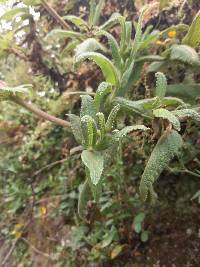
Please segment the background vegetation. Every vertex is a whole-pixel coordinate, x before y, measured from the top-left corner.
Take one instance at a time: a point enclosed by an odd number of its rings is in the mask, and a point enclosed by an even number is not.
[[[37,117],[28,111],[12,102],[0,102],[0,240],[0,266],[46,266],[50,267],[103,266],[121,266],[126,267],[149,266],[200,266],[200,219],[199,214],[200,192],[200,130],[199,121],[189,120],[181,122],[181,132],[184,142],[181,156],[175,158],[162,174],[155,184],[158,200],[154,203],[142,203],[138,190],[141,177],[148,159],[157,141],[155,126],[143,116],[121,116],[118,123],[121,127],[137,123],[147,125],[151,130],[144,133],[137,131],[130,134],[119,144],[118,153],[113,154],[113,161],[105,173],[102,194],[97,204],[93,199],[87,202],[84,221],[79,216],[77,210],[79,194],[85,179],[85,174],[79,151],[74,151],[77,145],[70,128],[62,127]],[[184,31],[192,22],[200,8],[200,4],[198,0],[188,1],[121,1],[109,0],[105,2],[100,13],[91,18],[91,1],[78,0],[56,1],[0,1],[1,14],[0,21],[0,87],[5,81],[10,87],[25,84],[32,84],[33,88],[27,98],[47,112],[67,121],[70,113],[79,115],[81,103],[80,94],[94,94],[100,82],[105,80],[99,67],[93,63],[81,64],[78,68],[74,68],[75,47],[87,39],[92,37],[97,25],[103,25],[116,11],[133,23],[133,29],[130,34],[134,41],[135,31],[142,6],[147,3],[154,6],[144,16],[142,23],[143,42],[139,48],[139,62],[134,70],[134,79],[130,81],[128,99],[135,101],[154,97],[155,79],[155,72],[160,71],[164,72],[168,80],[167,96],[179,97],[198,111],[200,98],[199,38],[193,47]],[[112,58],[106,36],[101,36],[99,40],[107,57]],[[185,36],[185,43],[195,49],[186,54],[187,49],[169,51],[175,45],[180,45]],[[120,43],[121,28],[118,24],[108,30]],[[76,23],[66,15],[76,15],[87,23],[83,31],[79,30],[80,21]],[[128,58],[132,41],[125,43],[126,50],[123,56]],[[197,37],[200,26],[195,33]],[[121,84],[120,91],[125,90]],[[63,30],[70,31],[64,34]]]

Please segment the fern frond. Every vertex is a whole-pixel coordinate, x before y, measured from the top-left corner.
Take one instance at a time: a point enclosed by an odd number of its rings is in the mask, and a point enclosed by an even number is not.
[[[141,179],[140,186],[139,188],[141,197],[143,201],[146,201],[149,196],[151,199],[155,199],[156,194],[153,189],[153,184],[157,179],[165,168],[174,157],[178,154],[179,150],[182,146],[182,137],[174,130],[170,131],[172,132],[165,132],[160,138],[158,142],[153,150],[146,166],[143,174]]]

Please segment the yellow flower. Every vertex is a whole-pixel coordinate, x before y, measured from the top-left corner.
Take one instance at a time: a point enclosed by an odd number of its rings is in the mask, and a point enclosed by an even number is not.
[[[174,38],[176,35],[176,31],[169,31],[167,34],[169,38]]]
[[[19,223],[17,224],[16,224],[14,228],[15,230],[16,231],[22,228],[23,225]]]
[[[39,214],[40,212],[40,216],[45,216],[47,213],[47,208],[43,206],[41,208],[40,206]]]
[[[20,231],[16,231],[15,234],[15,238],[18,239],[22,236],[22,233]]]

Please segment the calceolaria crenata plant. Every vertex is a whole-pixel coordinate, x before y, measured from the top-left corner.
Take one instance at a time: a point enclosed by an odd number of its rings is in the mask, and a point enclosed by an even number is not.
[[[78,208],[78,212],[81,218],[85,218],[85,208],[88,200],[93,197],[97,202],[100,196],[104,179],[104,174],[111,163],[114,154],[118,153],[118,148],[122,139],[132,131],[151,131],[153,136],[158,140],[144,169],[139,188],[140,196],[143,201],[155,201],[156,195],[153,184],[175,156],[179,156],[183,142],[180,132],[181,128],[181,121],[189,119],[200,121],[200,115],[198,110],[185,103],[181,98],[166,96],[168,87],[166,76],[158,70],[164,65],[173,61],[177,64],[181,62],[187,64],[187,66],[199,68],[200,64],[199,58],[195,49],[199,42],[199,12],[196,16],[191,26],[181,24],[170,28],[162,32],[154,31],[149,27],[142,33],[142,19],[147,9],[142,10],[138,23],[134,25],[136,32],[134,40],[132,40],[132,23],[119,14],[115,14],[109,21],[102,26],[96,26],[103,1],[96,8],[96,12],[92,4],[90,18],[88,24],[77,17],[73,16],[64,17],[81,29],[79,34],[59,30],[52,33],[64,36],[73,36],[73,46],[76,46],[75,53],[75,68],[78,68],[81,63],[86,60],[91,60],[99,66],[105,78],[98,87],[94,96],[86,95],[81,95],[81,103],[80,116],[68,114],[70,122],[51,116],[25,100],[21,96],[27,93],[30,85],[23,85],[13,88],[8,87],[2,82],[0,86],[0,99],[12,101],[20,105],[41,117],[64,127],[70,127],[81,151],[81,158],[85,168],[86,178],[80,193]],[[133,101],[126,98],[131,87],[139,80],[143,65],[146,61],[154,62],[149,65],[149,71],[156,71],[156,83],[153,97]],[[180,44],[178,40],[171,42],[162,55],[148,55],[148,46],[172,30],[187,32]],[[137,117],[142,117],[145,125],[141,124],[126,126],[125,122],[118,124],[119,117],[124,118],[127,113]],[[117,22],[121,28],[121,36],[119,44],[108,30]],[[82,32],[92,31],[93,36],[84,40]],[[106,37],[110,49],[100,43],[102,36]]]

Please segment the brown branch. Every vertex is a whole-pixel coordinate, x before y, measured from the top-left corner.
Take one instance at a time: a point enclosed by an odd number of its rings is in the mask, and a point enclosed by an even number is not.
[[[11,53],[18,57],[19,58],[25,61],[28,61],[28,57],[22,53],[23,52],[16,50],[18,49],[13,48],[9,48],[4,50],[8,53]]]
[[[55,10],[56,9],[54,9],[50,6],[46,0],[42,0],[41,2],[43,7],[45,8],[52,17],[54,17],[54,18],[64,29],[68,29],[70,28],[69,26]]]
[[[24,100],[17,96],[11,96],[10,99],[11,100],[19,105],[32,112],[41,118],[45,119],[46,120],[50,121],[63,127],[70,127],[70,122],[66,121],[51,115],[43,111],[36,106],[34,104],[25,102]]]

